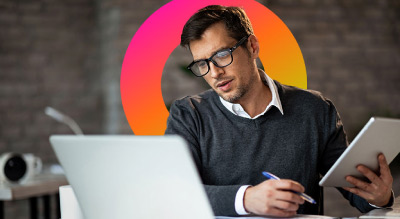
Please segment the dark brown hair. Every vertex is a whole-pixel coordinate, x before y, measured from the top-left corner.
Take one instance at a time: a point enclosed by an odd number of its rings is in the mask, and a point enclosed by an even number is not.
[[[193,15],[191,17],[184,26],[181,36],[181,41],[180,45],[184,47],[188,46],[191,41],[200,39],[202,35],[210,26],[219,22],[223,22],[228,32],[228,35],[238,41],[244,37],[253,34],[253,29],[251,23],[243,9],[239,7],[228,7],[217,5],[211,5],[201,9]]]

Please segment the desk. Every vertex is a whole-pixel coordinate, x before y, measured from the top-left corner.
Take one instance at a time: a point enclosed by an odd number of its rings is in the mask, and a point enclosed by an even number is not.
[[[366,214],[359,217],[360,218],[400,218],[400,196],[399,196],[397,197],[396,198],[393,207],[390,209],[376,209],[371,211]]]
[[[395,200],[393,207],[390,209],[376,209],[369,212],[359,217],[361,219],[379,219],[399,219],[400,217],[400,196],[397,196]],[[339,219],[339,217],[334,217],[315,215],[297,215],[293,217],[290,218],[300,218],[304,219],[309,218],[307,219],[317,218],[322,219],[324,218],[331,219],[335,218]],[[278,217],[252,217],[254,216],[246,217],[234,217],[216,216],[215,219],[231,219],[235,218],[246,219],[265,219],[272,218],[270,219],[275,219]],[[358,218],[356,217],[348,217],[351,218]]]
[[[63,185],[67,185],[68,183],[64,175],[58,174],[52,174],[48,173],[46,174],[41,174],[36,176],[31,180],[22,185],[12,185],[0,184],[0,219],[4,219],[4,201],[8,201],[25,199],[29,199],[30,207],[30,211],[31,219],[38,219],[38,207],[37,203],[38,197],[43,197],[44,205],[44,219],[50,219],[50,195],[57,195],[57,212],[59,217],[59,200],[58,195],[59,187]]]

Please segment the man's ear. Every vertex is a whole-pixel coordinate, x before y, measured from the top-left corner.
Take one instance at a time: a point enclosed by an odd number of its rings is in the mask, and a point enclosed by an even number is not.
[[[247,46],[248,50],[250,54],[251,58],[255,59],[259,57],[259,42],[257,38],[254,34],[251,34],[248,39]]]

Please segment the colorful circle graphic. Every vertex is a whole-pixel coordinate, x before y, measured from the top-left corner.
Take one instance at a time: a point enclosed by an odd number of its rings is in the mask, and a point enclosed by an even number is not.
[[[263,5],[253,0],[174,0],[163,6],[149,17],[141,26],[132,39],[124,58],[121,75],[120,84],[122,102],[126,117],[134,134],[139,135],[163,135],[166,128],[166,123],[169,113],[163,101],[161,86],[161,79],[164,65],[172,51],[179,45],[181,32],[186,21],[199,9],[212,4],[218,4],[228,6],[240,6],[245,10],[253,25],[254,31],[260,42],[260,58],[268,75],[282,83],[303,88],[307,88],[307,79],[305,65],[301,51],[295,39],[289,29],[276,15]]]

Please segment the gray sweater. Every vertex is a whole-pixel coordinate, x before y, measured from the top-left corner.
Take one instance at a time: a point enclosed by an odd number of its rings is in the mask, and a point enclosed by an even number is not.
[[[283,108],[284,114],[283,116],[275,106],[258,118],[253,120],[234,115],[223,106],[218,96],[212,89],[195,96],[187,97],[175,101],[171,107],[165,134],[177,134],[182,136],[188,143],[211,204],[216,215],[237,215],[234,206],[236,193],[241,185],[256,185],[267,179],[260,172],[268,171],[284,179],[292,179],[302,184],[306,188],[306,193],[321,203],[321,190],[318,185],[320,174],[324,175],[338,158],[348,145],[345,133],[339,116],[332,102],[317,92],[283,85],[275,81]],[[344,190],[338,189],[351,203],[363,212],[373,209],[365,200]],[[298,214],[316,214],[321,213],[320,206],[306,203],[298,208]]]

